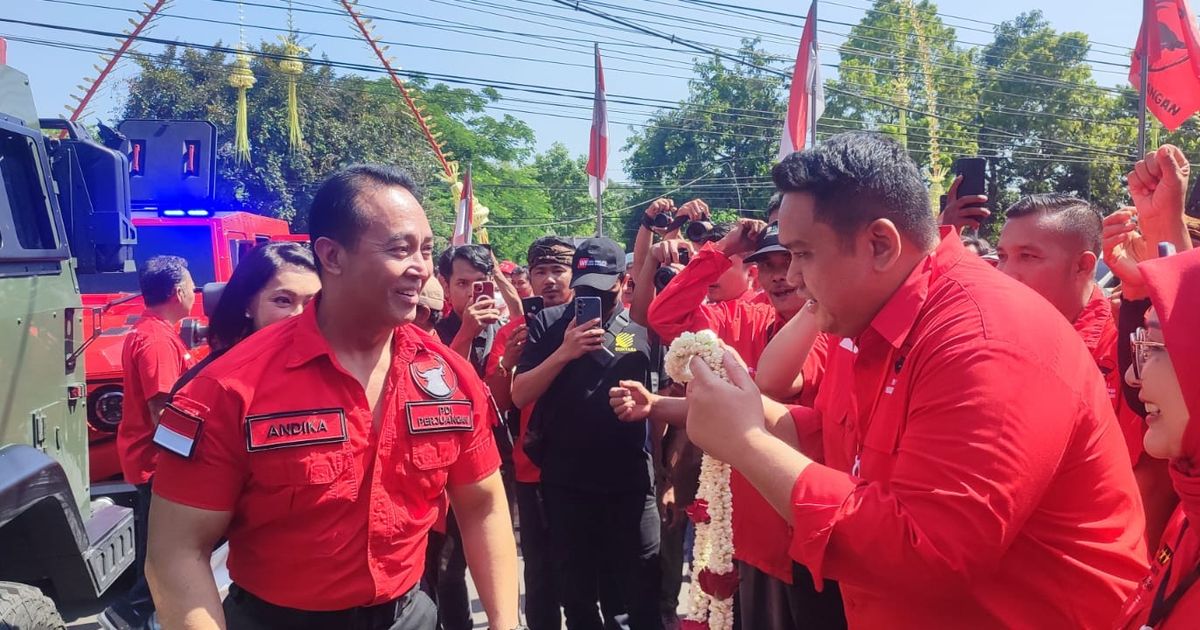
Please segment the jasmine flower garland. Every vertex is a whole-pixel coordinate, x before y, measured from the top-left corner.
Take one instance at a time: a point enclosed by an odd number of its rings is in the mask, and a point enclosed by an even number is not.
[[[732,519],[732,504],[730,486],[730,465],[703,454],[696,503],[687,511],[695,524],[695,545],[691,576],[691,593],[689,610],[683,628],[717,630],[731,630],[733,623],[733,595],[737,588],[737,578],[733,562]],[[667,374],[677,382],[686,383],[693,379],[689,366],[692,357],[699,357],[721,378],[728,380],[723,364],[724,348],[716,334],[709,329],[698,333],[683,333],[670,346],[665,362]]]

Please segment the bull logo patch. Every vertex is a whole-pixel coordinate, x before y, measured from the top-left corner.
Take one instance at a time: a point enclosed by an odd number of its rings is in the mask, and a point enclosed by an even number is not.
[[[457,388],[457,378],[455,374],[442,357],[432,353],[422,352],[415,358],[410,366],[410,371],[415,384],[424,392],[433,398],[442,399],[450,397]]]

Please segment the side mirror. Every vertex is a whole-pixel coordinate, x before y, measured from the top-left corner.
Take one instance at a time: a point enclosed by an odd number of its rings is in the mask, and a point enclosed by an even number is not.
[[[190,348],[194,348],[198,347],[204,343],[208,332],[208,326],[196,318],[188,318],[181,321],[180,335],[186,347]]]

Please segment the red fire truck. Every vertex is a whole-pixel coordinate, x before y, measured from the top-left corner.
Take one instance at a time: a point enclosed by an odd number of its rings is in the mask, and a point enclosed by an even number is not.
[[[137,287],[136,274],[123,274],[121,278],[107,274],[91,279],[81,275],[80,280],[84,307],[92,307],[100,318],[100,335],[87,349],[85,364],[87,385],[91,478],[93,482],[107,480],[121,475],[115,442],[123,402],[121,358],[125,336],[144,308]],[[139,263],[151,257],[164,254],[178,255],[186,259],[197,287],[228,281],[241,256],[257,245],[274,240],[294,240],[306,236],[289,234],[288,222],[245,212],[219,212],[210,217],[165,216],[152,212],[133,212],[138,241],[134,249],[135,260]],[[201,292],[193,310],[193,317],[183,322],[181,333],[197,355],[206,352],[202,337],[206,319]]]
[[[184,257],[199,290],[192,317],[181,323],[181,334],[197,359],[208,352],[203,340],[207,320],[203,298],[215,299],[214,291],[228,281],[241,256],[259,244],[280,240],[307,241],[307,236],[291,234],[287,221],[240,211],[228,212],[215,210],[211,202],[215,171],[215,129],[205,121],[124,121],[118,128],[129,141],[131,214],[132,262],[138,265],[151,257],[167,254]],[[122,350],[126,334],[144,309],[133,263],[122,272],[89,273],[83,268],[78,275],[84,308],[90,308],[99,334],[87,347],[85,358],[90,454],[90,476],[93,483],[119,479],[121,472],[116,447],[116,431],[122,415]]]

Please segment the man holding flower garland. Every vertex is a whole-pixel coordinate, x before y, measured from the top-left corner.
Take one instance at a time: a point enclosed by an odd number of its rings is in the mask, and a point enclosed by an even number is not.
[[[792,525],[791,557],[808,566],[816,579],[828,577],[840,582],[850,627],[928,628],[1101,627],[1109,625],[1146,566],[1141,505],[1123,439],[1095,363],[1067,321],[1032,291],[968,254],[950,230],[939,236],[925,186],[915,164],[898,144],[877,134],[847,132],[785,159],[772,172],[783,197],[779,240],[792,253],[791,279],[813,302],[819,328],[845,338],[831,353],[815,411],[772,408],[761,414],[763,400],[748,373],[730,356],[724,361],[732,385],[720,379],[700,361],[691,362],[697,377],[689,388],[688,435],[700,448],[742,472]],[[815,428],[822,437],[824,464],[818,464],[794,445]]]

